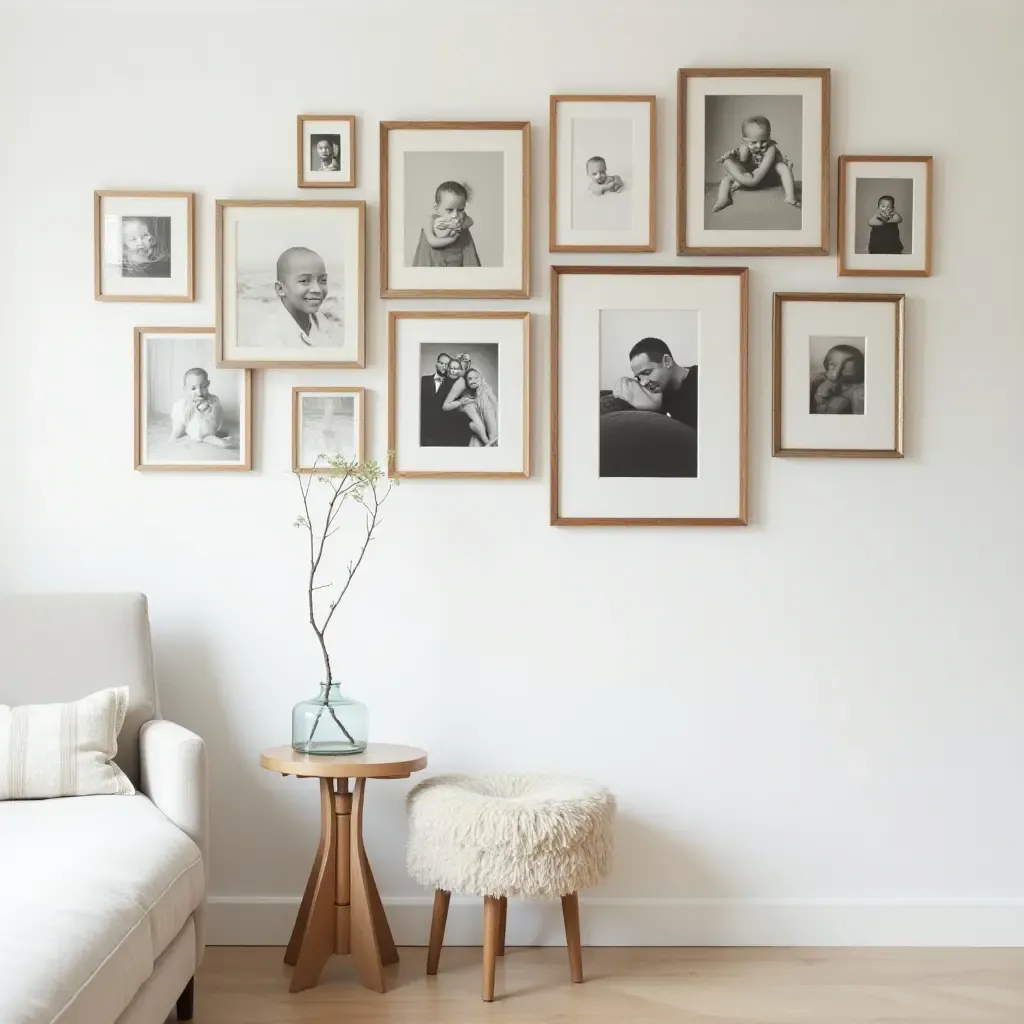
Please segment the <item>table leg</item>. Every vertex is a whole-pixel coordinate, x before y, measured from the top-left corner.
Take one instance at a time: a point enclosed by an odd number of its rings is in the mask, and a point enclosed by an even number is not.
[[[300,947],[304,938],[308,921],[313,896],[319,875],[324,854],[324,838],[321,833],[319,845],[305,889],[297,916],[284,957],[284,963],[292,966],[296,964]]]
[[[351,951],[357,971],[364,986],[379,992],[385,992],[383,973],[384,964],[398,959],[365,852],[362,834],[362,822],[366,779],[359,778],[355,785],[351,832]]]

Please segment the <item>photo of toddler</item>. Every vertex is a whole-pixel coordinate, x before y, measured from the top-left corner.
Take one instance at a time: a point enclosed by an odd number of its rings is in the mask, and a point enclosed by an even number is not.
[[[124,216],[121,220],[121,273],[122,277],[145,278],[171,278],[171,216],[148,217]]]
[[[623,187],[623,181],[620,175],[608,174],[606,161],[601,156],[594,156],[587,160],[586,167],[586,174],[588,179],[588,188],[592,195],[600,196],[608,192],[620,192]]]
[[[472,199],[472,193],[468,184],[454,181],[444,181],[435,189],[433,210],[423,223],[413,261],[414,267],[480,267],[481,263],[470,229],[474,223],[473,218],[466,213],[466,206]]]
[[[870,231],[868,246],[868,254],[901,254],[905,250],[901,239],[899,226],[904,220],[896,210],[894,196],[884,195],[879,198],[876,211],[868,220]]]
[[[840,339],[811,337],[810,415],[830,414],[863,415],[865,396],[865,370],[864,339],[855,338]],[[819,365],[814,357],[825,345],[829,346]]]
[[[196,367],[187,370],[184,376],[184,395],[172,406],[170,440],[174,441],[186,438],[196,442],[209,444],[223,448],[230,447],[230,434],[225,430],[223,409],[219,397],[210,392],[210,376],[204,368]]]
[[[755,115],[744,120],[741,126],[741,142],[718,158],[716,162],[722,164],[725,173],[719,185],[718,196],[711,212],[716,213],[731,205],[734,193],[741,189],[755,189],[781,183],[784,203],[798,207],[792,163],[784,156],[778,144],[771,136],[771,122],[763,115]]]

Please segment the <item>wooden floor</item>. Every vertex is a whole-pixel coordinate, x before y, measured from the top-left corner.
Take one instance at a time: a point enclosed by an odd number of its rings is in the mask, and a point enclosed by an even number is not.
[[[498,964],[495,1003],[480,1001],[480,949],[444,947],[437,977],[425,976],[425,948],[400,949],[401,963],[389,971],[389,990],[384,996],[359,987],[347,957],[336,957],[325,969],[320,986],[290,996],[282,949],[262,947],[210,947],[197,980],[195,1024],[435,1024],[473,1024],[499,1021],[503,1024],[551,1024],[580,1021],[595,1024],[967,1024],[1024,1024],[1024,949],[913,950],[889,949],[585,948],[585,984],[572,986],[564,948],[510,949]]]

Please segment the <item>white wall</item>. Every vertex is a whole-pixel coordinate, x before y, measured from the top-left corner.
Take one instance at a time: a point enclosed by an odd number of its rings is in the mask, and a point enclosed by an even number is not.
[[[533,430],[537,469],[529,482],[411,482],[402,486],[333,636],[349,689],[371,703],[373,736],[427,747],[433,770],[517,769],[588,774],[609,783],[621,800],[618,867],[583,915],[589,942],[1024,943],[1024,834],[1018,793],[1024,770],[1024,683],[1020,671],[1024,335],[1019,187],[992,172],[1024,165],[1019,119],[1024,20],[1016,2],[731,3],[665,2],[500,2],[393,3],[77,4],[35,3],[0,7],[0,361],[5,429],[0,440],[0,585],[2,589],[143,589],[150,595],[165,713],[206,736],[213,780],[213,937],[222,941],[283,940],[316,844],[316,787],[260,771],[259,748],[287,740],[290,705],[315,690],[319,656],[303,617],[303,561],[290,468],[290,387],[300,383],[368,386],[371,452],[385,449],[386,309],[429,305],[378,301],[378,119],[531,119],[534,126],[533,297],[524,303],[452,302],[454,308],[526,308],[536,313]],[[832,153],[934,154],[936,250],[932,280],[837,280],[835,258],[751,259],[751,525],[745,529],[555,529],[548,526],[548,390],[547,117],[550,92],[658,94],[658,253],[638,258],[575,257],[561,262],[699,263],[674,257],[675,69],[689,65],[832,67]],[[214,198],[314,198],[295,188],[295,115],[319,112],[359,115],[359,189],[337,194],[369,201],[367,370],[269,373],[256,380],[255,473],[137,475],[132,467],[132,327],[212,323]],[[908,293],[906,461],[770,459],[770,306],[772,290],[903,290]],[[92,189],[117,186],[198,191],[198,301],[193,304],[102,304],[92,301]],[[403,872],[403,782],[373,785],[366,820],[369,850],[401,941],[426,941],[426,897]],[[555,912],[515,906],[510,939],[559,942]],[[476,908],[453,909],[453,938],[479,936]],[[460,57],[443,75],[429,70],[438,48]],[[200,585],[182,567],[200,564],[216,586]]]

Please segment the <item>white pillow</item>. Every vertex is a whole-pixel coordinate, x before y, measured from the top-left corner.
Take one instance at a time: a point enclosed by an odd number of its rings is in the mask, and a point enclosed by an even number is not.
[[[0,800],[97,795],[134,795],[135,791],[130,780],[111,760],[117,753],[117,738],[128,708],[128,687],[98,691],[74,703],[13,706],[0,705]]]

